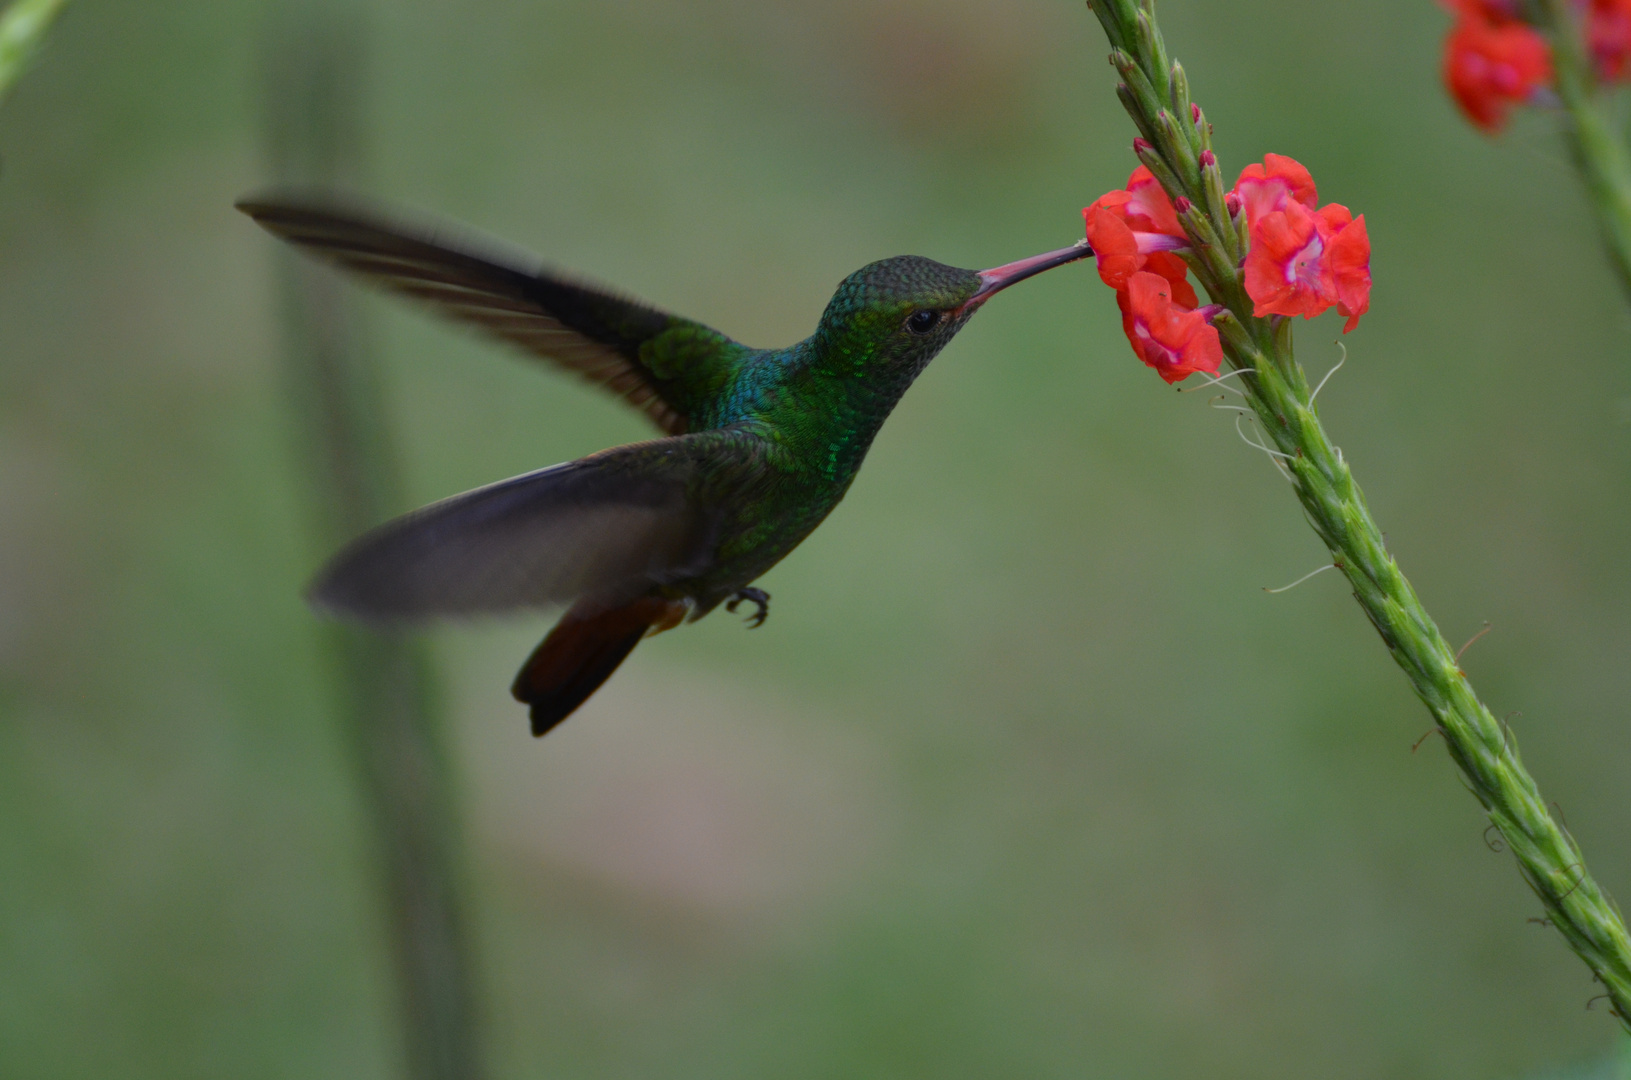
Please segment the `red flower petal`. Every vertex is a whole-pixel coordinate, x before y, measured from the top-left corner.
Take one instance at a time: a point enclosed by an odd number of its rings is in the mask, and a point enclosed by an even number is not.
[[[1307,169],[1292,158],[1275,154],[1267,154],[1264,163],[1248,165],[1242,172],[1233,190],[1241,200],[1246,212],[1248,224],[1253,224],[1264,214],[1284,209],[1286,203],[1294,201],[1312,210],[1317,206],[1316,184]]]
[[[1354,220],[1352,213],[1347,207],[1340,204],[1331,203],[1319,209],[1316,215],[1318,219],[1317,226],[1327,236],[1333,235]]]
[[[1130,176],[1126,189],[1130,197],[1126,204],[1126,218],[1130,227],[1136,231],[1153,232],[1184,238],[1185,234],[1178,220],[1176,211],[1168,195],[1147,167],[1140,165]]]
[[[1326,246],[1326,261],[1332,276],[1336,294],[1336,305],[1339,313],[1348,317],[1342,332],[1347,333],[1355,327],[1360,317],[1368,311],[1371,276],[1369,267],[1370,245],[1363,214],[1344,226],[1331,237]]]
[[[1199,300],[1187,277],[1189,268],[1182,258],[1174,254],[1166,252],[1158,252],[1147,255],[1144,269],[1165,278],[1172,286],[1171,300],[1175,303],[1191,309],[1199,307]]]
[[[1100,278],[1112,288],[1120,289],[1124,287],[1129,276],[1143,267],[1148,257],[1138,253],[1138,245],[1132,230],[1116,211],[1118,203],[1125,203],[1126,191],[1116,191],[1108,194],[1084,210],[1086,238],[1094,253]]]

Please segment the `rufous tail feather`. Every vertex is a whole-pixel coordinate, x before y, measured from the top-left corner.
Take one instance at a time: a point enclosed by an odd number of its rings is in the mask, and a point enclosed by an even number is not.
[[[512,696],[530,707],[533,735],[541,737],[565,719],[597,690],[650,631],[667,629],[677,624],[687,610],[684,602],[648,595],[612,609],[575,607],[569,610],[529,657],[512,684]]]

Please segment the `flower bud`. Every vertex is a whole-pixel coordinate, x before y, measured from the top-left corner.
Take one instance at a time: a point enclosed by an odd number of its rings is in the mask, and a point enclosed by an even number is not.
[[[1200,165],[1204,168],[1216,167],[1217,162],[1216,156],[1212,150],[1208,149],[1204,149],[1199,156]]]
[[[1200,125],[1202,117],[1202,113],[1199,104],[1191,103],[1191,109],[1192,121],[1196,126]]]
[[[1179,196],[1173,203],[1175,211],[1180,215],[1188,214],[1193,206],[1191,202],[1186,196]]]
[[[1141,155],[1154,150],[1153,144],[1141,137],[1136,137],[1133,141],[1133,148],[1135,155]]]
[[[1231,217],[1235,217],[1240,214],[1242,207],[1242,201],[1239,195],[1232,191],[1225,195],[1225,205],[1227,210]]]

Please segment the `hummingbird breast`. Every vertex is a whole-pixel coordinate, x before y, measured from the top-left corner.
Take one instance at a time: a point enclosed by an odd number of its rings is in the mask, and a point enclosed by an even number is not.
[[[716,557],[710,570],[680,587],[696,601],[698,616],[773,567],[809,535],[841,501],[855,477],[878,430],[911,380],[910,376],[878,379],[858,378],[855,371],[836,370],[806,341],[785,350],[768,350],[754,354],[699,422],[728,440],[731,450],[708,469],[698,496],[719,509]]]
[[[712,565],[694,580],[683,583],[680,588],[698,603],[698,616],[768,571],[802,542],[831,513],[846,492],[853,475],[831,480],[813,460],[802,458],[775,432],[754,424],[746,432],[739,427],[736,437],[752,445],[752,465],[739,460],[725,464],[703,482],[709,490],[703,497],[719,509],[715,555]]]

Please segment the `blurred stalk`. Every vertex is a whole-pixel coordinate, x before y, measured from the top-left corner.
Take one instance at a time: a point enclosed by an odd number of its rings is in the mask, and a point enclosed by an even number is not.
[[[323,627],[325,648],[372,833],[384,893],[399,991],[407,1075],[415,1080],[474,1080],[482,1075],[473,1001],[473,974],[465,934],[455,807],[428,658],[419,641],[330,623]],[[402,508],[401,485],[371,355],[363,342],[348,286],[331,271],[284,251],[278,252],[286,378],[318,548],[328,553]],[[359,81],[362,65],[362,16],[344,0],[309,1],[284,5],[275,17],[266,72],[268,142],[278,181],[333,190],[355,174],[359,152]]]
[[[1625,291],[1631,298],[1631,149],[1611,114],[1596,79],[1584,38],[1583,27],[1568,0],[1540,0],[1535,6],[1535,14],[1551,42],[1556,90],[1570,118],[1570,139],[1573,155],[1598,219],[1610,259]]]
[[[1202,155],[1211,148],[1211,130],[1200,110],[1193,109],[1185,72],[1169,58],[1154,17],[1153,0],[1088,0],[1113,45],[1111,61],[1122,77],[1117,92],[1148,144],[1138,152],[1177,204],[1192,247],[1191,265],[1213,300],[1227,309],[1214,317],[1229,363],[1238,370],[1254,414],[1271,441],[1265,449],[1291,483],[1311,524],[1352,586],[1355,597],[1431,714],[1463,778],[1515,855],[1523,876],[1539,898],[1548,917],[1602,983],[1623,1025],[1631,1018],[1631,942],[1617,907],[1592,877],[1574,840],[1555,818],[1520,759],[1512,733],[1477,699],[1453,652],[1393,559],[1342,454],[1323,430],[1305,374],[1293,357],[1291,321],[1283,318],[1254,319],[1240,270],[1245,238],[1226,208],[1218,166]]]
[[[35,57],[47,31],[67,0],[15,0],[0,16],[0,102],[4,99]]]

